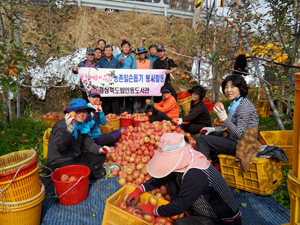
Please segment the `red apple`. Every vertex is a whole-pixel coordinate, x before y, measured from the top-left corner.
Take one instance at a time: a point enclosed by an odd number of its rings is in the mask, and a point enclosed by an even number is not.
[[[121,201],[120,204],[121,209],[125,210],[127,207],[125,202],[123,201]]]
[[[65,181],[69,181],[69,176],[65,174],[63,174],[60,179],[60,180],[64,182]]]
[[[78,180],[77,177],[73,176],[72,175],[69,179],[69,181],[73,181],[73,182]]]
[[[166,218],[159,216],[157,218],[156,216],[155,222],[161,223],[162,224],[166,224],[164,223],[168,220]]]
[[[148,198],[148,202],[150,205],[157,206],[158,204],[158,200],[157,196],[153,195],[152,195]]]
[[[154,220],[154,216],[149,215],[145,214],[143,217],[145,218],[143,219],[149,223],[153,222]]]
[[[218,102],[216,103],[215,103],[214,107],[218,107],[220,110],[222,105],[224,107],[223,103],[219,102]]]

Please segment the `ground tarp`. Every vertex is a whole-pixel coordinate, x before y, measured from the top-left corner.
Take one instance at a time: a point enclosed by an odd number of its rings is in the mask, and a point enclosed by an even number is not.
[[[102,224],[105,207],[105,202],[108,197],[117,191],[120,187],[115,177],[105,180],[94,180],[89,187],[89,193],[88,197],[85,201],[73,206],[65,206],[60,204],[57,198],[53,198],[54,194],[54,184],[52,183],[47,187],[45,199],[43,201],[41,225],[98,225]],[[262,196],[240,190],[239,193],[234,193],[235,197],[239,203],[242,214],[243,225],[276,225],[288,223],[290,216],[290,211],[276,202],[268,196]],[[246,203],[246,207],[243,203]]]

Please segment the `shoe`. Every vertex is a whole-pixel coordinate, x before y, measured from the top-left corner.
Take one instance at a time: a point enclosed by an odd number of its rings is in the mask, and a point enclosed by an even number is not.
[[[103,167],[107,170],[114,171],[112,170],[120,171],[121,167],[120,165],[116,163],[113,163],[109,164],[105,163],[104,162]]]

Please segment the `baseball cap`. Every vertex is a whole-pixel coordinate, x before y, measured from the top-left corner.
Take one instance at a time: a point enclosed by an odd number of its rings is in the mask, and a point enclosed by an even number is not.
[[[101,98],[100,91],[96,89],[91,89],[89,92],[89,97],[100,96]]]

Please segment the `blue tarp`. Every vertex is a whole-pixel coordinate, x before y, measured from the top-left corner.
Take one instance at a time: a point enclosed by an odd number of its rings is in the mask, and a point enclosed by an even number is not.
[[[120,187],[115,177],[107,180],[94,180],[89,187],[89,194],[86,200],[76,205],[70,206],[65,206],[60,204],[57,198],[53,198],[54,194],[54,184],[52,183],[46,188],[46,197],[43,201],[42,212],[42,225],[101,225],[105,208],[105,202],[108,197],[117,191]],[[241,208],[243,225],[277,225],[287,223],[289,222],[290,215],[290,211],[276,202],[268,196],[262,196],[243,191],[238,192],[240,193],[234,193],[235,197],[239,203]],[[241,206],[242,203],[247,203],[246,207]]]

